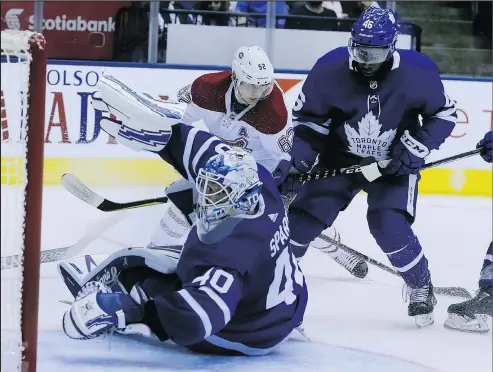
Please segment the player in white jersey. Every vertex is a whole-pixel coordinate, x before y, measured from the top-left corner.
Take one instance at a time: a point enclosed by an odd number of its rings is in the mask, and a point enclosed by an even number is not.
[[[231,70],[202,75],[191,84],[181,89],[178,94],[178,100],[188,104],[182,123],[202,128],[198,122],[202,121],[208,131],[229,145],[241,148],[251,153],[255,159],[274,175],[279,184],[283,181],[291,166],[290,156],[293,134],[290,112],[286,107],[283,92],[274,79],[274,69],[266,53],[258,46],[240,47],[234,54]],[[171,200],[157,230],[151,239],[151,245],[156,247],[182,244],[193,222],[193,184],[182,178],[167,188],[166,193]]]
[[[183,122],[190,125],[202,120],[209,131],[230,145],[242,148],[250,152],[256,160],[272,173],[276,170],[281,160],[290,160],[288,153],[291,148],[293,133],[290,114],[284,101],[284,94],[274,79],[274,72],[273,67],[266,53],[258,46],[238,48],[234,56],[231,70],[202,75],[191,84],[181,89],[178,95],[178,101],[188,103]]]

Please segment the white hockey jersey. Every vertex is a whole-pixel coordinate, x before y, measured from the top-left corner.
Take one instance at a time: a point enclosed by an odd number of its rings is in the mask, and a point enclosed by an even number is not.
[[[290,160],[289,150],[291,150],[294,132],[290,113],[286,107],[282,90],[276,84],[271,93],[266,99],[259,101],[256,105],[247,107],[240,113],[231,112],[231,100],[233,89],[233,84],[231,78],[231,70],[222,72],[205,74],[199,77],[190,85],[180,90],[178,97],[180,101],[188,103],[188,107],[182,120],[185,124],[192,125],[202,120],[209,131],[226,143],[232,146],[240,147],[252,153],[257,162],[263,165],[268,171],[273,172],[281,160]]]

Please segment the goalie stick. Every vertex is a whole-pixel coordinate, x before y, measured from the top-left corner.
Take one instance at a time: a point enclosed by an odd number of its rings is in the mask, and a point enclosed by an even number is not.
[[[81,239],[80,239],[74,244],[69,246],[41,251],[41,256],[40,263],[47,263],[70,258],[76,256],[86,248],[90,244],[107,230],[122,220],[125,214],[123,213],[112,215],[98,222],[90,227]],[[22,265],[22,256],[18,255],[9,256],[1,257],[1,270],[7,269],[16,268]]]
[[[323,234],[322,233],[319,237],[323,240],[329,243],[334,244],[340,248],[358,257],[375,266],[396,276],[401,277],[400,273],[395,269],[388,266],[372,258],[349,247],[340,242],[333,239]],[[453,296],[457,297],[472,298],[471,294],[467,289],[460,287],[434,287],[434,293],[436,294]]]
[[[130,209],[150,206],[159,204],[168,203],[168,198],[167,196],[122,203],[117,203],[102,197],[88,187],[74,175],[66,172],[61,178],[61,182],[64,188],[78,198],[90,205],[102,211],[107,212],[126,210]]]
[[[290,174],[288,177],[294,180],[305,181],[328,178],[339,175],[361,173],[370,181],[372,181],[381,176],[380,168],[384,168],[391,160],[384,160],[376,162],[364,166],[354,165],[349,167],[329,170],[312,173],[294,174]],[[461,159],[476,155],[480,153],[482,149],[477,149],[466,152],[425,164],[420,170],[425,170],[431,168]]]

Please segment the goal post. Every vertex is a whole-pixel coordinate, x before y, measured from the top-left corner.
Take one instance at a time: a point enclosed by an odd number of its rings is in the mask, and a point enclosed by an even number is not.
[[[46,64],[45,41],[42,35],[28,31],[7,31],[1,31],[1,205],[1,257],[17,255],[17,259],[9,263],[2,260],[1,295],[1,372],[13,371],[36,372],[40,263],[44,141]]]

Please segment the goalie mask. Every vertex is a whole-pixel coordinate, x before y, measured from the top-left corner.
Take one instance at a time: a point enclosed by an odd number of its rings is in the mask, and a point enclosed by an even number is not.
[[[272,91],[274,84],[274,72],[273,67],[268,57],[261,47],[256,46],[250,47],[241,47],[236,52],[232,64],[232,77],[234,88],[235,97],[239,103],[247,105],[255,105],[258,101],[267,98]]]
[[[198,197],[196,209],[197,215],[197,225],[198,231],[204,234],[212,230],[228,217],[244,217],[255,210],[259,202],[262,184],[258,176],[258,168],[255,159],[247,152],[238,147],[220,154],[216,155],[207,162],[205,167],[200,169],[196,181],[196,188],[198,192]]]

